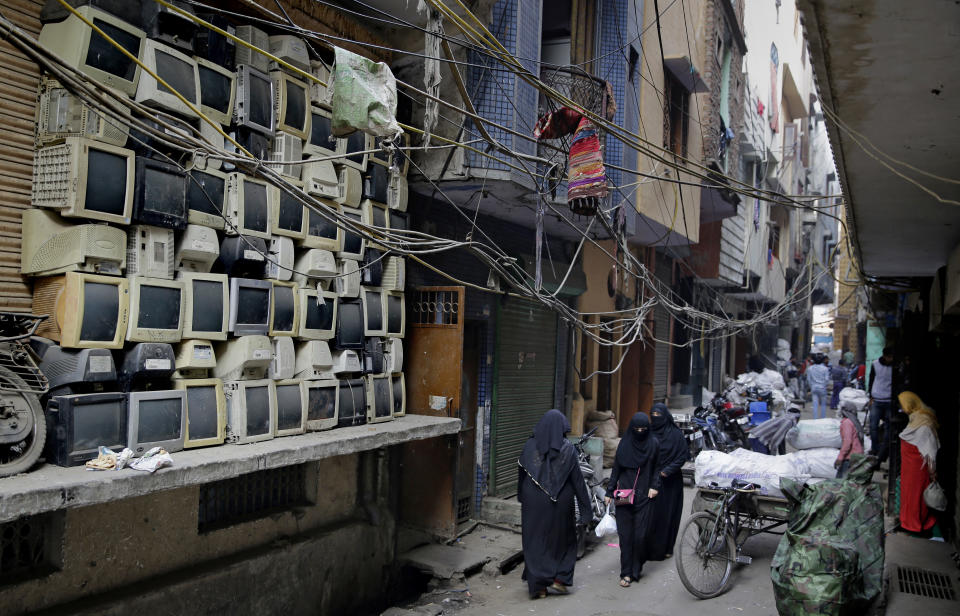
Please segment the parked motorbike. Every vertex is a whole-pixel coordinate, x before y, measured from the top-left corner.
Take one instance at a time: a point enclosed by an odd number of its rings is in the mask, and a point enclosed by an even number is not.
[[[590,516],[580,516],[579,503],[575,498],[577,526],[576,530],[577,538],[577,559],[581,558],[585,554],[587,537],[591,534],[605,512],[604,502],[605,490],[605,481],[602,476],[597,474],[591,462],[591,457],[585,450],[585,445],[589,438],[595,433],[599,425],[580,437],[574,444],[578,459],[578,463],[585,482],[590,499],[592,512]],[[589,517],[585,523],[581,521],[581,517]]]
[[[47,381],[37,366],[37,359],[27,341],[46,317],[0,311],[0,478],[27,471],[37,462],[42,453],[47,434],[45,417],[39,399],[47,390]]]
[[[728,452],[740,447],[750,448],[747,432],[750,421],[750,415],[746,407],[733,404],[727,397],[730,387],[716,395],[708,404],[698,407],[694,412],[695,421],[699,424],[703,432],[703,447]]]

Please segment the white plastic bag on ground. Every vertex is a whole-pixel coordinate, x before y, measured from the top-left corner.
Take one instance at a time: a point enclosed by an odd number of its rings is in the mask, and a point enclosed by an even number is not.
[[[785,456],[793,460],[798,471],[810,475],[811,477],[829,479],[836,477],[836,470],[833,465],[839,453],[839,448],[813,448],[790,453]]]
[[[809,420],[801,420],[786,435],[786,443],[795,449],[801,450],[826,447],[839,449],[842,443],[840,432],[840,420],[833,418],[824,418]]]
[[[611,511],[611,506],[608,503],[606,513],[598,524],[595,529],[595,533],[598,538],[601,538],[607,535],[616,533],[617,531],[616,520]]]
[[[786,387],[783,376],[779,372],[766,368],[758,379],[758,384],[767,389],[782,390]]]
[[[743,449],[739,449],[730,454],[712,450],[702,451],[697,457],[695,463],[695,482],[698,486],[710,488],[712,482],[728,488],[734,479],[757,484],[761,494],[776,497],[783,497],[780,487],[780,478],[785,476],[801,481],[810,479],[809,475],[798,473],[793,462],[783,456],[770,456]]]

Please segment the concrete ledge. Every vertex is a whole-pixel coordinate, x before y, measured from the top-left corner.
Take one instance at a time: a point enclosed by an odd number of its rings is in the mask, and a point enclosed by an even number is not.
[[[25,516],[63,509],[99,504],[176,488],[202,484],[256,471],[292,465],[382,448],[406,442],[459,433],[461,423],[459,419],[414,415],[408,415],[389,422],[318,432],[244,445],[228,445],[183,451],[173,454],[174,466],[162,469],[153,474],[127,469],[116,471],[88,471],[83,467],[64,468],[47,464],[29,473],[0,480],[0,522],[6,522]]]

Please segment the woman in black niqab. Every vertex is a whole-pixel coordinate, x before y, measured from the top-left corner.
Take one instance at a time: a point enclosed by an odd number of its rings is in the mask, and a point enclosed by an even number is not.
[[[620,585],[626,587],[640,578],[647,555],[651,516],[651,511],[660,486],[659,465],[659,442],[650,432],[650,420],[645,413],[638,412],[633,417],[617,449],[607,491],[607,502],[612,501],[615,489],[634,489],[633,503],[616,505],[616,517],[621,556]]]
[[[536,425],[533,436],[526,442],[519,460],[518,498],[521,504],[522,543],[525,565],[523,577],[527,582],[531,598],[544,597],[548,586],[561,594],[567,594],[567,586],[571,585],[576,561],[576,526],[574,498],[579,501],[581,513],[591,511],[586,485],[579,467],[575,447],[564,438],[571,428],[564,414],[555,409],[547,412]]]
[[[689,458],[689,447],[682,431],[675,424],[672,416],[665,404],[659,403],[654,405],[651,411],[651,422],[652,432],[659,442],[659,471],[661,486],[658,495],[653,504],[651,525],[655,532],[650,533],[648,559],[655,561],[664,560],[672,555],[682,515],[683,499],[683,487],[682,466]]]

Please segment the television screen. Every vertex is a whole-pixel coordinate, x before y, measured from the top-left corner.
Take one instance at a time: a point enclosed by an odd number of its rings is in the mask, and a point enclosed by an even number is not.
[[[72,450],[76,451],[83,450],[96,450],[99,445],[121,443],[125,440],[125,436],[122,432],[123,420],[121,416],[124,410],[121,400],[106,402],[101,402],[90,404],[78,404],[73,407],[74,438]]]
[[[363,197],[381,203],[387,203],[387,192],[389,181],[389,172],[388,168],[381,165],[372,165],[368,167],[364,182]]]
[[[408,219],[406,214],[401,213],[390,210],[390,230],[408,230]]]
[[[372,216],[371,218],[373,226],[382,227],[386,228],[387,224],[387,214],[384,208],[374,206],[370,209],[372,209]],[[374,168],[382,168],[384,167],[377,166]]]
[[[269,208],[268,209],[267,185],[244,180],[244,209],[243,226],[252,231],[266,232],[268,228]]]
[[[293,330],[294,326],[295,300],[293,287],[278,285],[273,288],[274,315],[273,318],[273,329],[276,331],[289,332]]]
[[[127,81],[132,81],[134,76],[137,65],[98,33],[94,30],[91,34],[90,42],[84,63],[88,66],[117,76]],[[139,57],[140,43],[140,38],[100,19],[94,18],[93,23],[108,36],[118,43],[135,57]]]
[[[137,440],[140,444],[177,439],[181,437],[182,402],[180,398],[160,399],[141,400],[139,404],[139,411],[137,435]]]
[[[186,389],[188,413],[188,433],[191,440],[214,438],[218,436],[218,410],[216,388],[212,386],[193,386]]]
[[[332,419],[336,411],[336,404],[337,386],[325,386],[323,387],[312,387],[308,389],[308,420],[315,420]]]
[[[299,383],[290,385],[277,385],[276,389],[278,414],[277,419],[277,430],[289,430],[298,428],[302,425],[301,391]]]
[[[299,131],[303,131],[306,117],[307,99],[305,88],[287,81],[286,84],[286,106],[285,110],[284,123],[294,129]]]
[[[272,124],[272,106],[271,81],[251,72],[248,84],[249,92],[249,117],[251,122],[259,126],[270,127]]]
[[[387,297],[387,325],[386,330],[388,334],[400,334],[403,330],[403,305],[402,307],[403,298],[397,295],[389,294]]]
[[[338,396],[339,417],[341,425],[350,425],[364,422],[358,416],[365,417],[366,411],[366,393],[363,379],[356,379],[352,380],[340,380]]]
[[[303,204],[295,197],[286,191],[281,190],[280,195],[278,217],[278,226],[282,229],[294,232],[301,232],[303,220]]]
[[[404,412],[404,396],[402,375],[398,375],[391,378],[392,385],[393,414],[400,414]]]
[[[361,252],[363,239],[361,235],[352,232],[348,230],[344,230],[343,243],[343,252],[350,254],[358,254]],[[345,216],[358,223],[363,223],[361,215],[346,212]]]
[[[205,280],[192,280],[192,306],[193,310],[192,321],[193,330],[199,332],[221,332],[223,327],[223,288],[222,283]]]
[[[148,166],[144,168],[143,179],[143,190],[142,211],[182,218],[186,215],[185,207],[184,176],[178,173],[171,173],[159,168]]]
[[[366,135],[363,131],[357,130],[346,137],[347,143],[346,149],[347,159],[361,165],[363,164],[364,154],[354,154],[357,152],[363,152],[366,148]]]
[[[380,330],[384,329],[383,318],[382,293],[378,291],[374,292],[370,291],[365,291],[365,295],[367,314],[366,321],[368,329],[373,330]]]
[[[338,307],[337,330],[337,345],[341,348],[362,348],[364,336],[362,305],[359,301],[341,301]]]
[[[145,329],[151,329],[174,330],[179,328],[180,309],[181,303],[181,290],[176,288],[161,286],[154,286],[147,284],[140,284],[139,311],[137,322],[137,327]]]
[[[222,208],[224,200],[225,180],[221,177],[195,170],[190,172],[191,177],[188,181],[187,192],[187,208],[193,210],[217,216],[222,216]]]
[[[314,297],[308,297],[306,303],[307,312],[305,320],[305,325],[307,329],[328,331],[332,329],[333,323],[333,314],[335,307],[334,300],[327,299],[321,306]]]
[[[246,419],[246,432],[247,436],[255,436],[269,433],[271,431],[270,420],[270,398],[268,386],[245,387]]]
[[[309,140],[309,144],[335,152],[336,142],[332,137],[331,120],[329,116],[315,112],[312,112],[311,129]]]
[[[308,226],[308,235],[325,238],[333,239],[335,240],[337,236],[338,228],[334,222],[326,218],[311,208],[309,209]]]
[[[388,417],[393,415],[393,398],[391,388],[391,380],[389,376],[384,377],[377,377],[373,378],[373,392],[374,400],[372,401],[374,408],[374,415],[377,417]]]
[[[117,317],[119,311],[119,287],[111,284],[84,282],[83,287],[83,315],[79,339],[83,341],[113,341],[118,326]]]
[[[228,115],[231,111],[230,105],[231,97],[232,81],[230,77],[207,67],[200,65],[198,69],[201,89],[201,104]]]
[[[197,100],[196,85],[194,77],[194,66],[158,49],[155,53],[156,69],[157,75],[169,84],[172,88],[178,92],[187,100],[194,104]],[[170,89],[158,82],[158,91],[171,93]]]
[[[122,216],[126,202],[127,176],[127,157],[104,151],[91,147],[88,151],[87,167],[88,177],[85,196],[84,208],[88,210]]]
[[[237,302],[237,316],[236,323],[239,325],[267,325],[268,319],[270,289],[249,287],[239,286]]]

